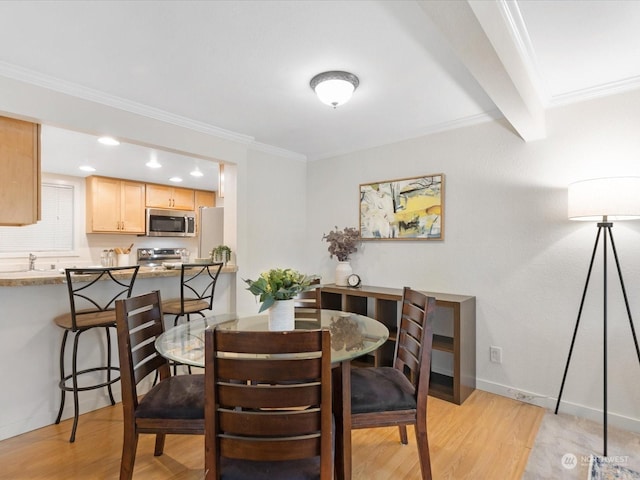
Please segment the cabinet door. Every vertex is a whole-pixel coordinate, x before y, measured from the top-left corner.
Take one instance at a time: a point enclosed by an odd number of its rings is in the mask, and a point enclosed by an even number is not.
[[[87,212],[87,223],[86,227],[88,233],[111,232],[118,232],[120,224],[121,216],[120,210],[121,206],[121,181],[116,179],[95,177],[88,177],[86,186],[87,192],[87,200],[86,204]]]
[[[0,173],[0,225],[26,225],[36,223],[40,218],[40,128],[37,124],[4,117],[0,117]]]
[[[127,233],[145,233],[145,185],[140,183],[123,181],[121,184],[121,217],[120,231]]]
[[[181,188],[173,187],[173,200],[171,208],[185,210],[194,210],[194,190],[190,189]]]
[[[195,190],[195,208],[196,212],[200,207],[215,207],[215,194],[213,191]]]
[[[162,209],[172,208],[173,192],[173,188],[169,186],[156,185],[152,184],[146,184],[146,206],[156,208],[164,208]]]

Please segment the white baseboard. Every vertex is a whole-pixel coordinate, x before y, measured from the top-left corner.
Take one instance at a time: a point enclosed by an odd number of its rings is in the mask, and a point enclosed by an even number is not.
[[[509,386],[477,379],[475,388],[506,397],[511,398],[542,407],[553,412],[557,401],[556,397],[548,397],[538,393],[525,391]],[[588,419],[598,423],[603,423],[603,411],[591,407],[564,401],[562,401],[559,408],[559,413],[569,414]],[[636,418],[632,418],[609,411],[607,417],[608,425],[625,430],[640,433],[640,419]]]

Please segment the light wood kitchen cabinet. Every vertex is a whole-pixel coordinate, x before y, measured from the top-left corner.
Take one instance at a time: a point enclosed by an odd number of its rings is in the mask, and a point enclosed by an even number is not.
[[[162,185],[150,184],[146,184],[146,206],[154,208],[174,209],[185,210],[195,210],[194,197],[194,190],[190,189]]]
[[[87,233],[106,233],[145,234],[145,184],[118,179],[92,176],[86,178],[86,202],[87,220],[86,225]]]
[[[196,211],[201,207],[214,207],[216,202],[215,197],[215,192],[211,191],[195,190],[195,207]]]
[[[33,224],[41,219],[40,168],[40,125],[33,123],[5,117],[0,117],[0,173],[0,225],[15,226]]]

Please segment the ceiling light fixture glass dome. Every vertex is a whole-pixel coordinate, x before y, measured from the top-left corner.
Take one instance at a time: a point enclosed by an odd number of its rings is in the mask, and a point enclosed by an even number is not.
[[[331,106],[335,109],[337,106],[342,105],[348,101],[359,84],[359,80],[357,76],[348,72],[340,71],[327,71],[319,74],[313,77],[310,82],[310,86],[316,93],[321,102]]]

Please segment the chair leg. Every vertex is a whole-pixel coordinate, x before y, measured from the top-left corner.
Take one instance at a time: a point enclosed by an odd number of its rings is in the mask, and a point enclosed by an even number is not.
[[[130,427],[125,424],[124,433],[123,448],[122,453],[120,473],[120,480],[131,480],[132,478],[136,455],[138,440],[138,435],[135,431],[135,426]]]
[[[74,337],[74,342],[72,356],[72,384],[73,388],[74,408],[74,419],[70,439],[70,443],[74,443],[76,433],[79,415],[79,400],[77,368],[77,359],[78,341],[82,331],[77,331]]]
[[[408,443],[408,439],[407,434],[406,425],[398,425],[399,429],[400,439],[402,444],[407,445]]]
[[[61,396],[61,400],[58,414],[56,419],[55,424],[60,424],[61,418],[63,412],[66,396],[66,390],[64,389],[65,379],[64,357],[66,345],[67,340],[69,331],[64,329],[63,339],[62,340],[60,352],[60,380]]]
[[[432,480],[432,477],[430,461],[430,456],[426,425],[426,421],[423,419],[422,421],[418,420],[415,426],[415,431],[418,453],[419,454],[420,466],[423,480]]]
[[[166,435],[163,433],[159,433],[157,434],[156,435],[156,440],[155,445],[154,456],[161,456],[163,453]]]
[[[111,342],[110,327],[105,327],[107,342],[107,381],[108,383],[107,388],[112,407],[116,403],[113,395],[111,381],[112,356],[111,346]]]

